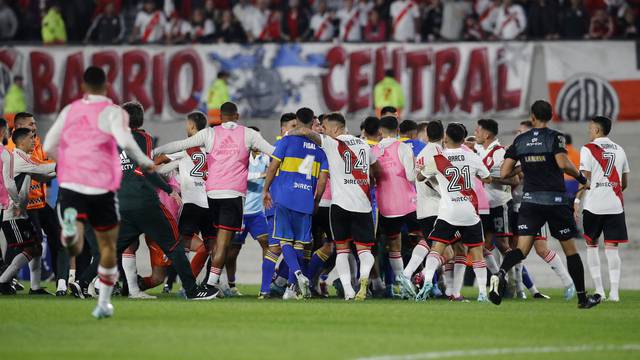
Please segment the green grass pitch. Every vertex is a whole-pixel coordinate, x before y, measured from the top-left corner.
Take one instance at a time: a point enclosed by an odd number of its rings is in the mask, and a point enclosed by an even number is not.
[[[564,302],[560,290],[549,290],[552,300],[505,300],[502,305],[470,303],[452,303],[440,300],[418,303],[409,301],[371,300],[364,303],[346,302],[338,299],[283,302],[279,299],[261,301],[252,296],[203,302],[188,302],[171,295],[159,294],[159,288],[150,292],[161,297],[157,300],[136,301],[119,297],[114,300],[115,314],[113,318],[99,321],[89,316],[96,300],[80,300],[72,298],[36,298],[23,295],[12,297],[0,296],[0,360],[23,359],[295,359],[363,359],[388,355],[390,360],[429,359],[592,359],[640,359],[640,291],[622,291],[620,303],[604,303],[592,310],[577,310],[575,301]],[[256,286],[240,286],[244,294],[257,294]],[[549,347],[550,351],[543,353],[532,353],[522,347],[539,349]],[[505,348],[519,348],[520,353],[498,353]],[[467,287],[464,293],[473,297],[476,289]],[[484,353],[485,349],[498,349],[492,354]],[[437,353],[459,349],[461,353]]]

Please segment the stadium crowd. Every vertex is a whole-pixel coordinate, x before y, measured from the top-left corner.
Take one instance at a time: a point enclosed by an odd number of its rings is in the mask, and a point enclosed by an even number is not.
[[[0,41],[41,42],[48,44],[77,43],[111,44],[180,43],[238,43],[308,41],[378,42],[385,41],[409,42],[549,39],[593,39],[634,38],[638,37],[640,4],[637,0],[404,0],[130,0],[0,0]]]

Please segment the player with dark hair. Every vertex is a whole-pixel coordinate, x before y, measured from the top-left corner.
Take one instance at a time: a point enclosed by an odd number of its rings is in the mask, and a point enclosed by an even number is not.
[[[584,281],[584,268],[573,239],[577,236],[576,224],[565,192],[563,173],[567,173],[578,180],[583,185],[588,188],[589,181],[569,160],[566,153],[564,135],[547,127],[548,122],[552,119],[552,107],[547,101],[537,100],[531,107],[531,118],[533,129],[516,137],[512,146],[507,150],[501,170],[501,178],[506,179],[516,175],[516,163],[520,161],[524,179],[524,194],[518,220],[518,248],[507,253],[501,265],[499,273],[491,277],[489,298],[494,304],[500,305],[506,284],[506,273],[514,266],[523,260],[532,248],[536,234],[545,223],[549,224],[551,235],[559,240],[567,259],[568,270],[577,292],[579,308],[587,309],[595,306],[600,302],[600,298],[586,295]]]
[[[619,286],[621,267],[621,261],[618,251],[619,244],[628,243],[628,238],[624,208],[623,192],[628,186],[628,178],[630,170],[626,154],[623,148],[612,141],[609,137],[612,125],[611,119],[603,116],[595,116],[588,125],[590,142],[581,149],[580,156],[580,169],[591,182],[592,187],[585,190],[575,199],[575,207],[577,213],[582,202],[584,234],[587,245],[587,262],[596,288],[594,296],[604,299],[605,295],[600,269],[600,262],[598,246],[600,236],[604,233],[605,253],[607,259],[610,283],[609,301],[617,302],[620,300],[619,293]]]
[[[396,107],[392,106],[385,106],[381,108],[380,114],[380,118],[387,116],[391,116],[398,117],[398,110]]]
[[[403,120],[399,125],[399,131],[400,141],[410,145],[414,156],[416,157],[420,152],[427,144],[418,139],[418,125],[415,121],[411,120]]]
[[[377,144],[380,140],[381,136],[380,131],[380,119],[374,116],[369,116],[362,122],[363,130],[362,136],[369,145],[373,146]]]
[[[18,128],[13,131],[12,138],[15,147],[9,167],[3,167],[3,181],[6,186],[10,200],[6,211],[3,212],[2,230],[7,241],[7,261],[11,260],[9,265],[0,276],[0,293],[7,295],[15,294],[16,290],[12,284],[13,278],[20,269],[29,262],[31,288],[28,294],[39,295],[52,295],[40,286],[41,276],[41,267],[42,245],[35,233],[35,230],[27,212],[28,195],[32,177],[40,181],[47,181],[55,176],[56,163],[38,164],[33,161],[29,154],[34,149],[35,141],[35,134],[29,128]]]
[[[226,102],[220,107],[221,113],[221,125],[204,129],[189,138],[164,145],[156,149],[156,154],[173,153],[195,147],[204,147],[207,154],[207,164],[216,170],[216,176],[207,177],[206,186],[209,208],[214,226],[217,230],[215,253],[213,244],[209,245],[212,251],[212,263],[207,283],[207,287],[217,287],[225,261],[227,251],[235,232],[241,231],[242,220],[243,202],[247,189],[247,180],[249,160],[249,153],[253,148],[267,154],[272,154],[273,147],[256,131],[238,124],[239,116],[237,105],[231,102]]]

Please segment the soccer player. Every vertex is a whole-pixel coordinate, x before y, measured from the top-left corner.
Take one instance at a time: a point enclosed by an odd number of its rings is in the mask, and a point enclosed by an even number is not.
[[[107,89],[106,75],[101,68],[91,66],[83,74],[83,89],[86,95],[63,109],[45,139],[44,150],[51,157],[57,160],[57,170],[60,187],[58,202],[58,212],[61,216],[63,243],[69,250],[71,256],[76,256],[81,252],[84,242],[84,222],[89,222],[94,229],[100,249],[100,262],[98,273],[101,289],[97,306],[92,313],[97,319],[113,316],[113,307],[110,300],[114,285],[118,278],[116,250],[116,242],[119,230],[119,217],[115,192],[119,189],[122,176],[118,146],[122,147],[140,166],[144,170],[154,170],[154,164],[138,147],[128,127],[128,117],[122,109],[114,104],[106,97]]]
[[[587,244],[587,260],[591,275],[596,287],[594,295],[604,299],[605,295],[600,270],[600,260],[598,252],[599,237],[604,233],[605,253],[608,263],[610,283],[609,301],[619,302],[619,284],[621,269],[621,260],[618,253],[619,244],[628,242],[628,238],[625,218],[623,192],[628,186],[628,175],[630,171],[625,151],[621,146],[613,142],[608,136],[611,130],[612,123],[609,118],[601,116],[595,116],[589,124],[589,134],[590,142],[580,150],[580,169],[590,181],[592,187],[584,191],[583,206],[583,218],[584,234]],[[576,201],[576,210],[581,202],[578,197]]]
[[[9,266],[0,276],[0,294],[14,295],[16,291],[12,284],[12,280],[21,267],[29,263],[31,288],[28,294],[39,295],[52,295],[40,286],[41,276],[41,267],[42,245],[35,234],[35,230],[27,212],[29,192],[32,178],[38,181],[48,181],[55,176],[56,163],[38,164],[31,160],[29,153],[34,150],[35,140],[35,135],[29,128],[14,129],[12,136],[15,146],[10,166],[3,168],[3,180],[7,187],[10,200],[7,210],[3,212],[2,230],[7,241],[8,253],[7,259],[13,258]]]
[[[273,160],[268,169],[263,191],[263,200],[265,208],[275,207],[273,238],[279,240],[283,256],[289,268],[289,273],[295,276],[296,284],[292,283],[293,277],[289,276],[290,283],[282,299],[296,298],[295,294],[299,291],[303,297],[310,297],[309,281],[302,270],[304,259],[304,247],[309,245],[311,241],[311,222],[313,213],[318,206],[327,180],[328,165],[325,153],[305,137],[288,135],[279,140],[272,156]],[[313,124],[314,116],[313,111],[307,108],[301,108],[296,113],[298,124],[297,128],[305,128],[310,131]],[[277,196],[273,200],[270,191],[272,185],[277,188],[276,192]]]
[[[217,230],[216,246],[211,246],[212,252],[212,263],[207,283],[207,287],[217,287],[228,249],[235,232],[241,231],[243,202],[247,189],[247,180],[249,160],[249,153],[253,148],[270,155],[274,148],[257,131],[238,124],[239,115],[237,106],[231,102],[226,102],[220,107],[221,113],[221,125],[214,127],[205,128],[189,138],[164,145],[156,149],[155,154],[173,153],[195,147],[204,147],[207,154],[207,162],[209,167],[215,170],[216,176],[207,177],[206,186],[210,213],[214,226]]]
[[[2,216],[2,212],[8,208],[9,204],[9,197],[4,179],[3,175],[5,167],[9,168],[11,159],[11,153],[6,149],[4,145],[6,138],[8,129],[8,125],[6,120],[0,117],[0,219]],[[4,268],[4,257],[0,248],[0,268]]]
[[[427,144],[418,138],[418,125],[415,121],[411,120],[403,120],[399,125],[399,131],[400,141],[410,145],[413,152],[414,157],[417,157],[420,152]]]
[[[466,131],[462,125],[457,123],[448,124],[445,134],[445,151],[427,159],[417,179],[421,181],[434,177],[436,178],[441,196],[437,220],[431,233],[428,238],[434,242],[426,261],[424,273],[425,283],[416,296],[416,300],[426,300],[433,286],[431,280],[436,270],[445,263],[443,254],[447,245],[458,241],[457,232],[460,240],[468,249],[471,256],[479,290],[478,302],[487,302],[486,287],[487,274],[482,249],[483,241],[481,221],[478,212],[478,198],[474,189],[473,178],[480,177],[484,183],[491,183],[490,173],[477,155],[462,148],[465,137]]]
[[[303,127],[293,130],[290,134],[306,136],[318,145],[324,150],[328,160],[332,193],[332,204],[330,209],[331,227],[337,251],[336,262],[336,269],[343,287],[345,300],[366,300],[369,276],[374,263],[374,258],[371,252],[375,239],[371,203],[369,198],[370,190],[370,174],[378,170],[375,155],[372,154],[370,146],[363,140],[348,134],[346,130],[346,121],[343,115],[339,113],[330,113],[325,116],[324,121],[325,134],[321,135]],[[351,284],[351,271],[349,265],[349,257],[352,241],[354,241],[360,262],[360,287],[357,295]]]
[[[245,242],[246,237],[250,234],[252,238],[258,242],[262,249],[262,259],[268,249],[269,236],[272,232],[266,219],[262,200],[262,196],[267,170],[270,161],[269,156],[254,150],[250,154],[248,174],[248,183],[247,196],[244,204],[243,227],[242,231],[236,235],[228,252],[225,265],[228,282],[230,288],[228,294],[231,296],[237,296],[241,295],[238,290],[235,283],[236,264],[237,258],[241,249]],[[260,132],[259,128],[251,126],[251,129]]]
[[[501,302],[506,283],[506,272],[524,259],[533,246],[534,238],[539,230],[545,223],[549,224],[551,235],[559,240],[567,259],[568,270],[577,291],[579,308],[586,309],[596,306],[600,301],[599,297],[588,296],[585,291],[584,280],[584,268],[573,239],[578,234],[572,212],[567,200],[564,184],[563,172],[575,177],[582,185],[588,186],[588,179],[571,163],[566,154],[564,136],[560,133],[546,127],[552,116],[552,107],[547,101],[537,100],[531,107],[531,118],[533,129],[516,137],[512,146],[507,150],[501,170],[501,177],[505,179],[514,176],[516,163],[520,161],[524,178],[524,193],[518,220],[518,247],[505,255],[498,274],[491,275],[489,299],[498,306]]]
[[[422,142],[422,143],[427,144],[430,140],[427,133],[427,127],[429,123],[428,121],[423,121],[418,124],[417,131],[417,139]]]
[[[181,243],[176,220],[160,201],[155,188],[161,189],[179,202],[181,202],[178,194],[156,173],[144,174],[139,170],[136,161],[130,158],[128,150],[124,150],[120,155],[123,176],[122,187],[118,192],[119,208],[122,220],[117,243],[118,254],[122,253],[133,243],[137,241],[142,233],[154,240],[171,262],[182,282],[186,297],[191,300],[209,300],[217,297],[217,292],[213,289],[198,289],[193,274]],[[149,157],[153,146],[151,136],[142,129],[144,118],[144,110],[141,104],[134,102],[130,102],[123,105],[123,109],[129,114],[129,123],[133,136],[140,149],[145,149]],[[138,279],[128,279],[127,283],[132,284]],[[146,297],[139,293],[134,295]]]
[[[404,266],[401,252],[401,231],[403,226],[407,226],[410,234],[419,231],[419,227],[416,217],[416,192],[414,184],[415,178],[415,163],[412,149],[409,145],[397,139],[398,133],[398,120],[390,115],[380,119],[380,128],[382,139],[373,149],[373,153],[377,157],[380,170],[376,179],[376,197],[380,214],[380,225],[382,230],[387,238],[388,258],[396,280],[411,296],[416,296],[409,278],[403,275]]]

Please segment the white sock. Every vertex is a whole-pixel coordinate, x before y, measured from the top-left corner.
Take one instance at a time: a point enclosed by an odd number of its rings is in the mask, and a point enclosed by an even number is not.
[[[122,265],[128,285],[129,291],[130,294],[135,295],[141,291],[138,285],[137,278],[137,274],[136,255],[129,253],[123,253],[122,258]]]
[[[430,252],[426,259],[425,267],[423,270],[424,282],[427,283],[427,282],[432,283],[434,275],[438,268],[442,266],[444,262],[444,258],[436,252]]]
[[[207,281],[207,285],[216,286],[218,285],[222,271],[222,269],[217,268],[212,265],[210,269],[210,272],[209,277]]]
[[[368,279],[372,268],[375,262],[375,259],[370,250],[366,249],[367,250],[358,250],[358,257],[360,261],[360,278]]]
[[[37,290],[41,288],[40,284],[41,280],[41,268],[42,270],[41,255],[33,258],[29,261],[30,279],[30,288],[33,290]]]
[[[524,291],[524,286],[522,278],[522,272],[523,266],[522,262],[519,263],[514,266],[515,272],[516,289],[519,293],[520,292]]]
[[[493,254],[493,253],[485,248],[483,252],[486,265],[489,271],[493,274],[497,274],[499,271],[499,267]]]
[[[351,282],[351,272],[349,262],[350,249],[345,250],[338,250],[337,254],[336,259],[335,267],[343,287],[345,294],[349,295],[355,292],[353,289]]]
[[[23,252],[14,257],[10,264],[0,276],[0,283],[10,283],[17,273],[23,266],[29,262],[30,258]]]
[[[601,273],[601,268],[599,254],[599,250],[597,246],[587,246],[587,262],[592,279],[594,283],[595,289],[595,293],[602,295],[605,295]]]
[[[389,260],[390,264],[395,276],[397,276],[403,273],[403,267],[404,269],[403,260],[401,254],[399,251],[390,251],[388,255]]]
[[[454,264],[453,260],[449,260],[444,266],[444,279],[446,288],[445,295],[447,296],[451,296],[453,292],[453,282],[454,282],[453,278]]]
[[[479,292],[479,295],[485,295],[486,297],[487,291],[486,285],[487,281],[487,268],[486,264],[484,260],[473,261],[473,267],[476,278],[478,288]]]
[[[59,279],[57,282],[57,291],[66,291],[67,289],[67,285],[65,280],[63,279]]]
[[[466,256],[456,256],[454,266],[454,281],[453,285],[452,294],[455,297],[461,297],[461,290],[463,286],[465,270],[466,270]]]
[[[351,280],[352,287],[356,286],[358,282],[357,280],[358,268],[358,264],[354,255],[350,252],[348,257],[350,270]]]
[[[76,278],[76,270],[74,269],[70,269],[69,272],[69,276],[68,281],[69,283],[74,282],[75,282]]]
[[[536,286],[535,283],[534,279],[531,273],[529,271],[528,275],[531,280],[532,286],[529,288],[528,289],[531,295],[536,295],[534,294],[539,293],[539,291]]]
[[[613,247],[605,247],[605,254],[607,258],[610,280],[610,298],[619,299],[619,284],[621,272],[621,259],[619,255],[618,247]]]
[[[115,284],[118,279],[118,271],[117,266],[110,268],[104,268],[101,264],[98,268],[98,276],[99,278],[98,283],[100,284],[99,289],[99,294],[98,305],[104,307],[111,303],[111,295]]]
[[[423,261],[429,252],[429,249],[428,245],[424,239],[423,239],[414,247],[410,261],[402,272],[405,277],[410,279],[413,274]]]
[[[561,280],[565,288],[574,284],[566,268],[559,257],[556,254],[554,250],[550,250],[544,259]]]

